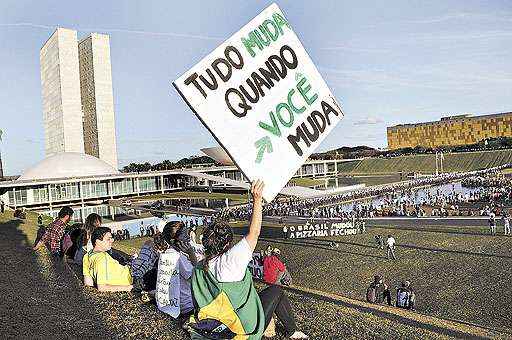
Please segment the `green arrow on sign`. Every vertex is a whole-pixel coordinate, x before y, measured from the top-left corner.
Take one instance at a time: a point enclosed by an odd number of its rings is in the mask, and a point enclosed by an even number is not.
[[[265,150],[269,153],[273,153],[273,149],[271,141],[269,136],[266,136],[259,139],[259,140],[255,142],[255,146],[258,150],[256,159],[256,163],[260,163],[262,160]]]

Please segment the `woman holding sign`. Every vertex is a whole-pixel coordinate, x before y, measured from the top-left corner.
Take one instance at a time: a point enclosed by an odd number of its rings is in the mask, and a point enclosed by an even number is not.
[[[192,278],[192,292],[195,307],[194,320],[190,325],[192,339],[230,339],[240,335],[252,339],[260,339],[275,313],[284,326],[287,334],[292,339],[308,339],[306,335],[296,329],[295,319],[288,299],[282,290],[277,286],[270,286],[258,294],[254,287],[251,275],[247,267],[250,262],[260,234],[262,219],[262,193],[264,185],[262,181],[258,180],[252,184],[253,210],[248,234],[233,246],[233,233],[229,225],[221,223],[215,223],[206,228],[203,233],[203,243],[205,250],[205,259],[196,266]]]

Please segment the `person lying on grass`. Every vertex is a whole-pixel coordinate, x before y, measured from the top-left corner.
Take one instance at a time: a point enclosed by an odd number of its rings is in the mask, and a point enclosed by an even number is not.
[[[106,252],[111,249],[114,240],[110,229],[106,227],[98,227],[92,232],[91,239],[93,249],[84,255],[83,260],[83,268],[84,284],[91,287],[96,286],[99,291],[106,292],[131,291],[133,287],[132,283],[133,281],[129,266],[124,266],[114,259]]]

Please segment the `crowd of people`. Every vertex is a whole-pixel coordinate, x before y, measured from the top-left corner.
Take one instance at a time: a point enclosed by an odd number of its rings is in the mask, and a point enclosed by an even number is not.
[[[285,335],[292,339],[308,339],[307,335],[299,331],[290,301],[279,285],[271,285],[259,292],[255,289],[248,265],[252,259],[261,230],[263,204],[262,199],[263,183],[258,180],[253,183],[251,190],[253,200],[251,217],[248,233],[236,243],[231,227],[225,223],[214,221],[204,228],[201,242],[197,242],[190,229],[181,221],[167,222],[161,232],[156,230],[152,238],[144,243],[139,253],[127,260],[112,249],[114,237],[110,229],[101,225],[101,217],[96,214],[88,215],[84,225],[78,224],[68,227],[73,215],[73,210],[67,206],[61,209],[56,219],[48,227],[41,226],[34,247],[34,251],[45,245],[54,258],[66,257],[81,265],[84,284],[104,292],[133,291],[137,293],[153,292],[158,309],[181,321],[193,339],[226,339],[241,336],[257,339],[261,337],[273,318],[277,318],[283,326]],[[278,267],[279,249],[268,249],[267,268],[272,269]],[[271,281],[290,282],[289,275],[274,272]]]
[[[118,241],[121,240],[129,240],[131,237],[129,230],[125,229],[119,229],[114,232],[112,232],[114,240]]]
[[[490,179],[496,178],[498,173],[505,168],[512,166],[510,163],[502,166],[481,170],[462,173],[448,173],[402,182],[370,187],[334,195],[328,195],[316,198],[304,199],[294,197],[288,198],[279,198],[264,206],[264,216],[297,216],[311,218],[332,218],[348,220],[386,216],[410,216],[415,217],[436,216],[440,217],[458,215],[472,216],[482,213],[469,209],[463,209],[459,207],[460,203],[503,200],[509,203],[512,201],[512,184],[510,179],[502,178],[499,182]],[[246,205],[223,209],[219,214],[221,218],[244,220],[252,214],[250,205]],[[478,190],[474,190],[464,193],[453,191],[429,190],[429,188],[452,184],[457,181],[462,181],[463,185],[480,182],[485,185],[478,186]],[[425,193],[423,197],[419,197],[420,190]]]
[[[167,221],[161,230],[154,225],[140,225],[140,235],[149,237],[138,253],[128,257],[112,249],[113,241],[131,238],[127,229],[114,231],[102,225],[102,217],[92,212],[83,223],[70,224],[74,211],[69,207],[63,207],[54,221],[45,228],[41,216],[38,220],[39,228],[33,249],[37,250],[45,245],[53,258],[65,257],[82,268],[84,285],[106,292],[130,291],[147,296],[153,294],[158,309],[176,319],[190,332],[192,338],[223,339],[239,335],[259,339],[274,317],[282,323],[286,335],[293,339],[307,339],[307,335],[299,331],[290,301],[279,285],[291,285],[292,279],[278,248],[268,246],[263,255],[263,281],[270,285],[259,292],[255,289],[252,276],[248,269],[260,235],[263,214],[271,216],[294,216],[352,219],[374,217],[385,213],[394,216],[426,216],[426,205],[431,207],[430,213],[434,216],[447,216],[459,210],[458,204],[472,202],[488,202],[479,214],[488,216],[490,233],[495,234],[497,219],[502,218],[505,235],[510,235],[510,216],[504,206],[512,201],[512,180],[495,175],[502,167],[460,174],[446,174],[404,182],[372,187],[346,193],[311,199],[282,198],[264,206],[262,198],[263,182],[254,181],[251,190],[253,204],[220,211],[212,220]],[[376,275],[366,291],[367,302],[392,304],[391,290],[380,275]],[[396,307],[414,309],[416,296],[410,282],[406,280],[396,290]],[[250,219],[248,234],[235,243],[232,228],[224,221],[229,218]],[[447,185],[460,180],[464,187],[478,189],[464,194],[448,190],[424,190],[422,197],[418,199],[417,189],[437,185]],[[396,260],[394,237],[377,235],[375,240],[379,248],[385,250],[387,258]],[[379,206],[372,204],[351,204],[352,210],[346,210],[345,202],[381,196]],[[203,227],[202,235],[196,237],[196,228],[201,223]]]
[[[139,237],[152,237],[156,234],[157,230],[156,226],[152,224],[150,225],[144,225],[144,221],[141,221],[140,227],[139,230]]]

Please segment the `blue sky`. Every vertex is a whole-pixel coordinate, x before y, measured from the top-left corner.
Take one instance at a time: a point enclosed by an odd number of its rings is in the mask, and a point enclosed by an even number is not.
[[[386,125],[439,119],[443,116],[468,112],[477,114],[512,111],[512,1],[277,1],[343,108],[347,116],[324,141],[319,150],[348,145],[386,146]],[[172,87],[172,82],[271,3],[267,1],[50,1],[3,0],[0,4],[0,103],[0,128],[5,132],[0,146],[6,174],[18,174],[44,157],[44,143],[39,62],[39,49],[57,26],[76,29],[81,37],[92,31],[109,34],[111,38],[111,53],[119,162],[121,166],[131,162],[173,160],[199,153],[200,148],[215,145],[215,141],[194,116]]]

